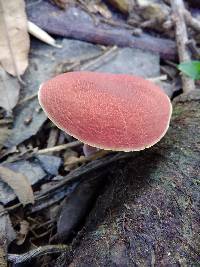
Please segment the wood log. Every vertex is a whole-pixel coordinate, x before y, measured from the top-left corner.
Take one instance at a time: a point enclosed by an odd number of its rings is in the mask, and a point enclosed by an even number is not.
[[[104,24],[98,21],[98,16],[96,19],[96,24],[89,14],[79,8],[75,7],[70,7],[65,10],[61,10],[47,1],[43,1],[33,5],[27,7],[27,14],[29,20],[49,33],[85,41],[97,44],[106,45],[116,45],[122,47],[130,47],[139,48],[148,51],[160,54],[161,58],[174,60],[176,57],[176,45],[174,41],[168,39],[157,37],[152,36],[148,34],[143,34],[140,36],[134,36],[131,31],[124,28],[109,26],[111,25]]]
[[[124,164],[119,164],[110,178],[106,191],[101,195],[87,220],[83,237],[76,244],[70,267],[83,266],[196,266],[200,263],[198,250],[199,246],[199,212],[198,208],[199,202],[200,154],[200,91],[196,90],[178,100],[174,108],[173,117],[170,128],[166,136],[155,146],[142,152],[136,152],[132,159],[127,160]]]

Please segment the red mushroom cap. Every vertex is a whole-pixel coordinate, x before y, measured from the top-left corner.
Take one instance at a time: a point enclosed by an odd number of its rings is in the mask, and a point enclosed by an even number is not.
[[[49,118],[61,129],[83,142],[92,146],[104,149],[122,151],[136,151],[144,149],[153,145],[159,141],[165,134],[169,126],[172,109],[170,100],[166,94],[157,86],[143,78],[130,75],[89,72],[70,72],[57,76],[41,85],[39,92],[39,102]]]

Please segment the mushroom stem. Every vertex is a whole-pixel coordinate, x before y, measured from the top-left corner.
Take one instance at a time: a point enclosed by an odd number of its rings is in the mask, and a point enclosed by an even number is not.
[[[95,147],[93,147],[87,144],[84,144],[83,147],[83,152],[86,157],[90,156],[94,154],[98,151],[99,151],[99,149]]]

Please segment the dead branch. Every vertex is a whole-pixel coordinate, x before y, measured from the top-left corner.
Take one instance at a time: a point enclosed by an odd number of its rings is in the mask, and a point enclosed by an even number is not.
[[[71,142],[66,144],[56,146],[49,148],[41,149],[36,152],[36,154],[46,154],[50,152],[58,152],[62,150],[66,150],[65,149],[74,147],[78,146],[82,144],[80,141],[73,141],[75,142]]]
[[[195,18],[192,17],[191,13],[187,10],[185,8],[184,12],[184,16],[187,24],[196,31],[199,32],[200,32],[200,21]]]
[[[173,17],[176,29],[176,38],[179,60],[180,64],[182,62],[189,61],[191,60],[187,45],[188,41],[188,37],[187,30],[184,17],[185,9],[184,5],[183,0],[170,0],[173,13]],[[184,93],[188,93],[190,91],[195,89],[194,81],[190,78],[184,75],[181,76],[182,80],[182,85],[183,91]]]

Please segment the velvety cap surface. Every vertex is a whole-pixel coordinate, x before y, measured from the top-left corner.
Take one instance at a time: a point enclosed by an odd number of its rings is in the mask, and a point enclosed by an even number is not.
[[[172,110],[171,104],[169,98],[159,87],[148,81],[142,78],[129,75],[88,72],[87,72],[72,72],[59,75],[43,84],[40,88],[39,93],[39,100],[42,107],[50,119],[60,128],[76,138],[90,145],[105,149],[120,150],[127,151],[140,150],[153,145],[163,137],[168,128]]]

